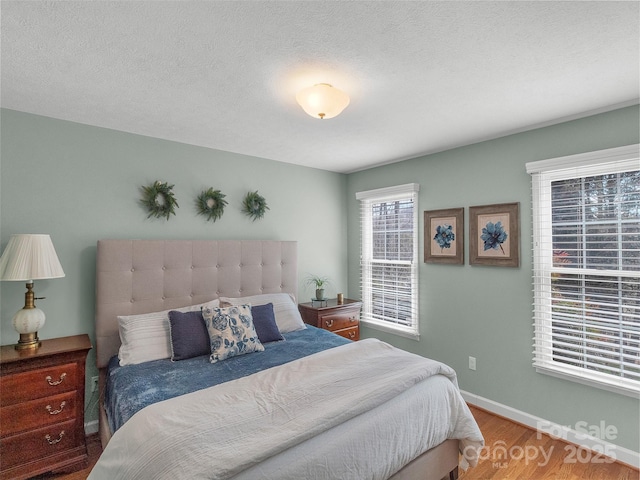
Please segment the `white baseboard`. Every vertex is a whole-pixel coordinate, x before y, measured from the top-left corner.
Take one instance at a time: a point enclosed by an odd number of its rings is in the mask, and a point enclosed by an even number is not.
[[[92,434],[97,433],[99,428],[99,424],[98,420],[93,420],[95,421],[91,421],[84,424],[85,431],[85,435],[89,435]]]
[[[532,428],[532,429],[590,450],[595,453],[608,455],[616,460],[636,468],[640,468],[640,453],[614,444],[605,440],[584,433],[590,429],[585,424],[585,430],[581,431],[560,425],[480,396],[465,391],[461,391],[462,396],[468,403]]]

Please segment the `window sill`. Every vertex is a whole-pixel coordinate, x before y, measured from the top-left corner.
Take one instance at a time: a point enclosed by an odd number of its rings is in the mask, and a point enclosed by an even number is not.
[[[361,319],[360,322],[364,325],[369,328],[387,333],[389,333],[418,341],[420,340],[420,334],[416,332],[412,329],[407,328],[395,327],[385,324],[368,320]]]
[[[536,372],[565,380],[574,382],[608,391],[619,394],[636,398],[640,398],[640,390],[629,386],[604,382],[599,380],[568,371],[570,369],[548,367],[544,366],[535,366]]]

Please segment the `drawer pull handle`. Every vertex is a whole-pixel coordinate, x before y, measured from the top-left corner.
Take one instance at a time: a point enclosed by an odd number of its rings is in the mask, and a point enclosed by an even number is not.
[[[49,444],[50,445],[54,445],[60,442],[65,433],[64,429],[63,431],[61,431],[58,438],[56,439],[52,439],[50,435],[48,433],[45,437],[45,438]]]
[[[62,383],[64,380],[67,374],[66,373],[62,373],[59,380],[55,381],[53,381],[51,376],[47,376],[46,379],[46,380],[50,386],[56,386]]]
[[[325,321],[325,326],[326,324],[327,328],[331,328],[333,325],[333,319],[330,319]]]
[[[52,409],[51,405],[47,405],[46,408],[50,415],[55,415],[60,414],[63,410],[66,404],[66,401],[64,401],[60,404],[60,408],[57,410],[52,410]]]
[[[355,338],[356,334],[353,330],[352,332],[349,332],[349,336],[351,339]]]

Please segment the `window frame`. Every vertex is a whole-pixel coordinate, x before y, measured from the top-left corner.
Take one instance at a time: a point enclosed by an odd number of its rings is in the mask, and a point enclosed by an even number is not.
[[[553,241],[551,209],[552,201],[550,193],[552,183],[560,180],[581,179],[593,176],[640,170],[640,144],[621,147],[535,162],[526,163],[526,170],[532,177],[533,246],[534,328],[534,359],[533,364],[537,372],[629,396],[637,397],[640,390],[640,382],[631,379],[559,362],[553,359],[552,307],[551,284],[551,276],[559,270],[553,266]],[[590,269],[586,266],[579,268],[573,268],[571,273],[580,274],[587,278],[597,276],[603,272],[619,277],[640,277],[640,272],[629,270],[617,270],[617,275],[613,275],[614,271]]]
[[[419,328],[419,238],[418,193],[420,189],[419,184],[412,183],[364,191],[356,193],[356,199],[360,201],[360,232],[361,236],[360,241],[361,296],[363,304],[361,316],[361,322],[371,328],[416,340],[420,339]],[[372,206],[374,204],[400,200],[411,200],[413,204],[413,243],[412,260],[392,262],[396,264],[410,265],[411,269],[411,324],[406,326],[374,317],[371,300],[372,294],[370,285],[371,283],[366,272],[371,270],[367,267],[373,263],[373,237],[371,208],[367,209],[366,205]]]

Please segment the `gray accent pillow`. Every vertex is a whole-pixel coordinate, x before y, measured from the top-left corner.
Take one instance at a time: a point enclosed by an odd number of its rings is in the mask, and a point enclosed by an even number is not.
[[[275,318],[273,304],[269,303],[264,305],[252,305],[251,308],[254,326],[259,339],[263,344],[270,342],[284,340],[284,338],[281,334],[276,323]]]
[[[209,335],[201,311],[183,312],[172,310],[169,314],[170,334],[172,350],[171,360],[177,361],[203,355],[209,355],[211,352]]]

